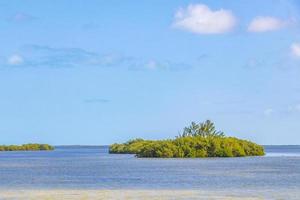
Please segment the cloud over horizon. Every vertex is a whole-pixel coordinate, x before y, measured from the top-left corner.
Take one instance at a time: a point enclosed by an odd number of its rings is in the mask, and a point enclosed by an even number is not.
[[[184,30],[194,33],[199,34],[219,34],[228,32],[232,30],[235,26],[237,22],[236,18],[230,10],[221,9],[219,10],[211,10],[207,5],[203,4],[192,4],[185,8],[181,8],[176,12],[175,17],[173,24],[173,27]]]
[[[296,57],[299,58],[300,58],[300,43],[293,43],[290,48],[291,50],[291,54]]]
[[[99,103],[109,103],[110,101],[111,100],[100,98],[92,98],[88,99],[86,99],[85,98],[84,103],[90,104]]]
[[[20,65],[24,63],[24,61],[23,57],[17,54],[14,54],[10,56],[7,58],[7,64],[10,65]]]
[[[266,116],[270,116],[275,112],[273,108],[269,108],[264,110],[264,115]]]
[[[298,104],[292,105],[288,107],[288,110],[291,112],[300,112],[300,103]]]
[[[21,54],[14,54],[8,57],[7,56],[6,65],[12,67],[14,66],[19,67],[39,67],[62,68],[78,67],[83,66],[106,67],[115,67],[127,69],[131,71],[156,70],[176,71],[181,70],[186,70],[192,68],[192,66],[188,64],[179,62],[173,62],[166,60],[144,59],[133,57],[126,56],[118,54],[112,54],[112,53],[100,55],[100,54],[93,52],[87,51],[81,48],[55,48],[47,46],[35,45],[24,45],[20,50]]]
[[[36,18],[31,15],[26,13],[21,12],[17,12],[19,13],[16,13],[9,18],[10,21],[17,22],[22,22],[29,21],[34,19]]]

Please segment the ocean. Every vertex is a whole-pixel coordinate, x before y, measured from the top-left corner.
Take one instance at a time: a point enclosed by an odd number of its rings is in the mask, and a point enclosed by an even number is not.
[[[198,189],[212,191],[216,190],[221,191],[239,191],[253,193],[253,191],[276,193],[280,194],[291,191],[295,192],[300,191],[300,146],[265,146],[266,156],[260,157],[224,158],[169,159],[143,158],[137,158],[133,155],[126,155],[108,154],[108,146],[59,146],[53,151],[21,152],[0,152],[0,189],[111,189],[165,189],[169,190],[186,189],[196,190]]]

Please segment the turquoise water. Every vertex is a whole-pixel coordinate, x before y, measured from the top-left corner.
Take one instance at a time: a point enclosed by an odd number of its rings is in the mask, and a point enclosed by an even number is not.
[[[266,156],[262,157],[230,158],[183,159],[146,159],[136,158],[132,155],[114,155],[108,154],[108,147],[57,147],[56,150],[48,152],[0,152],[0,189],[15,189],[13,188],[36,189],[48,188],[55,189],[76,189],[80,188],[89,189],[194,189],[244,190],[246,188],[250,190],[280,191],[281,190],[300,190],[300,146],[266,146]]]

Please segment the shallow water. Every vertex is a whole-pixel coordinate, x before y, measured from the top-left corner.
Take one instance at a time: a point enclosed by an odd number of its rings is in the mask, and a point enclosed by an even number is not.
[[[254,191],[279,192],[290,191],[300,191],[300,146],[266,146],[266,156],[262,157],[230,158],[183,159],[154,159],[136,158],[132,155],[114,155],[108,154],[108,147],[57,147],[54,151],[44,152],[0,152],[0,189],[192,189],[230,191],[242,191],[250,193]]]

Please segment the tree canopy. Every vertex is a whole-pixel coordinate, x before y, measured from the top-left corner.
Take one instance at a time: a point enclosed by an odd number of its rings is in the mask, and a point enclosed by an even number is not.
[[[184,128],[182,135],[179,136],[182,137],[193,136],[210,137],[224,137],[224,133],[221,131],[217,131],[215,128],[215,127],[214,123],[209,120],[206,120],[206,121],[202,123],[198,123],[192,122],[190,126]]]
[[[254,156],[259,156],[264,155],[264,149],[262,146],[246,140],[242,140],[234,137],[226,137],[223,132],[216,130],[214,124],[208,120],[203,123],[198,123],[192,122],[190,126],[184,128],[183,133],[174,139],[164,140],[151,140],[135,139],[122,144],[114,144],[110,146],[109,151],[110,153],[129,154],[136,154],[137,157],[180,158],[190,157],[188,158],[205,157],[231,157]]]

